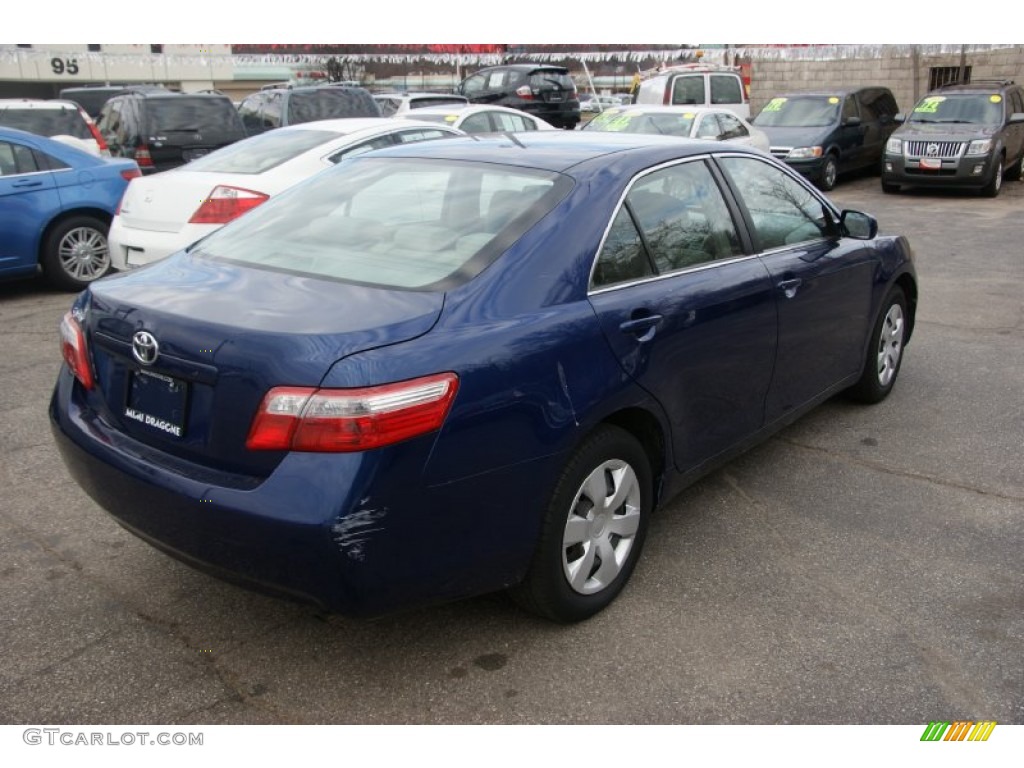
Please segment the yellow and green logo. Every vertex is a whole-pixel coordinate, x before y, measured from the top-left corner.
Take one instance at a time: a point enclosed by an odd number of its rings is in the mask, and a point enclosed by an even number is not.
[[[920,740],[925,741],[987,741],[992,732],[997,724],[995,721],[980,721],[976,723],[972,721],[931,721],[927,726]]]

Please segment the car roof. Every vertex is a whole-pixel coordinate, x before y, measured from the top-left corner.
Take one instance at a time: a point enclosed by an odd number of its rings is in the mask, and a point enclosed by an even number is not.
[[[474,74],[481,72],[499,69],[508,69],[528,71],[543,70],[556,70],[564,72],[568,72],[567,68],[559,65],[541,64],[518,63],[514,64],[505,64],[492,66],[477,70]]]
[[[76,103],[69,100],[53,100],[31,99],[23,98],[25,99],[0,99],[0,108],[51,109],[69,109],[77,112],[82,108]]]
[[[721,142],[696,140],[680,141],[678,137],[649,134],[628,134],[592,131],[530,131],[518,133],[481,134],[438,141],[419,142],[375,151],[372,156],[424,158],[484,162],[562,172],[580,164],[617,155],[638,169],[669,160],[715,152],[744,153],[763,158],[763,153],[741,147],[723,147]],[[596,163],[599,169],[604,163]]]
[[[419,121],[414,118],[398,120],[388,117],[352,117],[350,118],[337,118],[293,124],[275,129],[275,131],[300,131],[313,129],[332,131],[342,134],[346,134],[380,128],[398,127],[404,129],[411,127],[438,128],[439,124],[434,122]]]
[[[1013,81],[1006,80],[983,80],[970,83],[960,83],[944,85],[930,91],[928,95],[954,92],[987,93],[1012,88],[1016,85]]]
[[[866,86],[839,86],[831,88],[820,88],[789,91],[775,94],[773,98],[783,97],[806,96],[828,96],[847,95],[866,90],[880,89],[885,90],[889,90],[886,86],[876,85],[868,85]]]
[[[684,113],[719,113],[726,112],[735,116],[733,112],[724,106],[680,105],[624,104],[604,111],[617,113],[624,112],[659,113],[679,114]]]

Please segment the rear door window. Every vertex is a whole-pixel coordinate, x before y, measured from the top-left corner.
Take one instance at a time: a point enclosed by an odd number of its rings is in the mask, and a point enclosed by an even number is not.
[[[738,76],[730,74],[710,74],[711,104],[743,104],[742,85]]]
[[[706,103],[706,96],[704,74],[692,74],[690,75],[679,75],[675,77],[672,88],[672,104],[686,104],[701,105]]]

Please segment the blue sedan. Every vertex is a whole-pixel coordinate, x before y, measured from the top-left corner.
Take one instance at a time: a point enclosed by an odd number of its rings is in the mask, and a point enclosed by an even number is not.
[[[374,615],[417,604],[507,589],[524,607],[557,621],[578,621],[599,612],[621,592],[639,558],[652,512],[687,484],[839,392],[871,404],[892,391],[913,328],[918,288],[909,244],[901,236],[881,236],[871,215],[841,210],[784,164],[753,150],[662,137],[584,132],[534,133],[420,143],[355,157],[299,185],[163,262],[97,282],[79,296],[60,325],[64,360],[49,409],[54,435],[71,474],[119,523],[168,554],[228,579],[353,615]]]
[[[129,181],[142,174],[134,161],[102,158],[54,140],[14,129],[0,128],[0,279],[32,276],[41,269],[54,287],[78,291],[111,269],[107,238],[110,223]]]

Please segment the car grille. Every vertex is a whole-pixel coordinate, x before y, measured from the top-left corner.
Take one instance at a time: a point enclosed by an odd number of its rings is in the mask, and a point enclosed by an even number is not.
[[[770,152],[774,157],[782,159],[788,156],[789,153],[792,149],[792,147],[780,147],[772,146],[770,148]]]
[[[906,156],[915,157],[928,157],[950,159],[956,159],[960,157],[965,146],[964,142],[952,142],[906,141]]]

